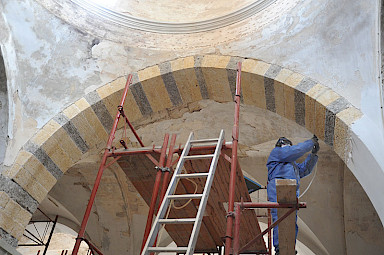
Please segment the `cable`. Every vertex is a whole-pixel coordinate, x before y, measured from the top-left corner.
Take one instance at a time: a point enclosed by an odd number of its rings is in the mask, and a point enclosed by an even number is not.
[[[168,219],[169,214],[172,207],[178,210],[181,209],[182,209],[188,205],[193,199],[189,199],[184,205],[177,207],[179,206],[175,206],[174,201],[175,200],[171,200],[171,201],[166,214],[165,219]],[[162,225],[159,231],[158,240],[158,241],[156,245],[157,247],[159,244],[160,243],[164,228],[164,224],[163,227]],[[195,190],[193,194],[196,194],[197,192],[198,187],[197,183],[190,178],[186,178],[186,179],[195,185]],[[178,179],[176,185],[177,186],[180,180],[181,179]],[[184,168],[182,172],[186,172]]]
[[[305,190],[298,198],[300,199],[309,189],[312,183],[313,182],[316,175],[317,169],[317,164],[316,164],[313,176],[309,184]]]

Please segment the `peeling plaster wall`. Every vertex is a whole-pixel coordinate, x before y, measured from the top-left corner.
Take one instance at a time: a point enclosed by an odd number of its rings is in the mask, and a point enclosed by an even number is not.
[[[224,29],[205,33],[182,35],[165,35],[148,33],[121,28],[114,28],[117,35],[125,34],[125,37],[115,37],[98,22],[104,22],[102,18],[94,16],[90,19],[83,16],[82,9],[78,6],[76,18],[69,16],[74,5],[58,0],[53,4],[47,0],[38,1],[72,25],[65,23],[33,0],[24,1],[3,1],[3,12],[13,43],[7,47],[13,47],[15,52],[14,64],[17,68],[12,86],[14,94],[11,105],[16,105],[12,112],[18,116],[11,118],[12,129],[13,133],[18,132],[16,140],[11,142],[7,152],[6,164],[10,166],[17,150],[34,132],[64,107],[86,93],[115,78],[160,62],[186,55],[215,53],[257,58],[280,65],[313,78],[335,90],[364,112],[370,119],[374,120],[378,128],[378,135],[382,135],[382,117],[380,107],[380,96],[378,82],[378,14],[378,3],[371,1],[353,1],[339,0],[319,1],[281,0],[247,20]],[[24,19],[18,18],[22,12]],[[94,23],[93,30],[88,29]]]
[[[113,27],[96,16],[83,16],[84,10],[67,10],[74,5],[65,0],[15,0],[2,0],[0,6],[2,15],[0,19],[0,37],[7,76],[8,114],[9,118],[7,134],[10,138],[7,148],[2,146],[0,152],[5,151],[4,166],[10,166],[22,145],[41,127],[57,113],[87,93],[118,77],[164,61],[183,56],[198,54],[218,54],[256,58],[296,71],[327,85],[364,112],[365,117],[355,124],[351,141],[352,149],[349,167],[371,199],[375,208],[383,219],[384,209],[374,202],[381,199],[382,190],[372,190],[372,184],[384,179],[383,158],[384,149],[383,120],[381,105],[379,71],[379,47],[378,24],[379,2],[362,0],[353,1],[341,0],[316,1],[312,0],[279,0],[263,12],[256,14],[251,18],[234,25],[205,33],[181,35],[156,34]],[[373,171],[368,179],[363,172]],[[61,15],[62,19],[54,15]]]
[[[0,146],[0,164],[3,162],[5,155],[6,146],[8,141],[7,135],[8,125],[8,99],[7,80],[5,68],[2,53],[0,47],[0,144],[4,146]]]
[[[66,25],[59,19],[55,18],[43,8],[32,1],[2,1],[3,14],[9,27],[9,44],[4,46],[7,53],[12,51],[13,55],[5,54],[6,64],[12,72],[10,78],[11,98],[12,103],[10,124],[11,128],[10,133],[14,134],[14,139],[7,150],[7,158],[5,164],[9,165],[22,144],[53,116],[65,106],[84,95],[84,90],[91,86],[97,86],[103,84],[98,75],[99,70],[91,55],[94,37],[85,34],[72,27]]]

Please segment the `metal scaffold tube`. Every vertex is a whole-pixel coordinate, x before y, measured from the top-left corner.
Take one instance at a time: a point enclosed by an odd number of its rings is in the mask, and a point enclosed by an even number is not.
[[[100,166],[97,175],[91,194],[87,207],[85,212],[75,244],[72,255],[77,255],[79,250],[80,244],[84,237],[86,226],[88,222],[92,207],[94,203],[95,197],[100,184],[101,178],[103,173],[110,149],[112,148],[112,143],[115,137],[115,134],[119,120],[122,115],[120,111],[118,110],[110,133],[106,148],[104,152]],[[132,78],[132,75],[128,75],[127,81],[125,87],[119,106],[123,106],[125,101]]]
[[[239,132],[239,113],[240,109],[241,79],[241,66],[242,66],[241,62],[238,62],[237,69],[236,90],[235,97],[234,102],[235,100],[235,105],[234,124],[232,132],[232,140],[233,138],[232,147],[231,170],[230,176],[229,191],[228,212],[226,233],[225,250],[225,255],[229,255],[231,250],[233,236],[232,238],[233,219],[234,211],[235,188],[236,184],[237,160],[237,155]]]

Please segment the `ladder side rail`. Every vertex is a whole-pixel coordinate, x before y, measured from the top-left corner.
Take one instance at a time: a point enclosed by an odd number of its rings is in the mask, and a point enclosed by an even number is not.
[[[206,181],[205,185],[202,199],[201,199],[199,207],[196,218],[196,221],[193,228],[190,241],[188,245],[188,249],[186,253],[188,255],[193,255],[195,247],[197,240],[198,234],[200,230],[202,220],[211,187],[213,181],[216,168],[220,155],[224,139],[224,130],[221,130],[218,143],[217,143],[213,159],[212,159],[210,167],[209,172],[210,173]]]
[[[190,141],[193,139],[193,132],[191,132],[185,146],[180,158],[180,159],[174,172],[167,190],[161,205],[158,211],[158,213],[152,227],[148,238],[143,250],[142,255],[146,255],[150,253],[149,252],[148,250],[154,243],[160,226],[158,222],[160,218],[161,219],[165,216],[168,206],[169,208],[170,201],[168,198],[169,195],[174,192],[177,183],[176,179],[176,175],[180,173],[185,161],[184,156],[188,155],[191,147]]]

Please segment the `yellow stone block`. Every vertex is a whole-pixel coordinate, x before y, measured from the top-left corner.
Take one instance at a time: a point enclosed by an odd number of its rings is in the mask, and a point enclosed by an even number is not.
[[[304,76],[298,73],[292,73],[285,81],[284,83],[288,86],[292,88],[296,88],[296,87],[304,78]]]
[[[326,110],[325,106],[316,101],[315,104],[315,110],[316,114],[315,123],[315,131],[314,133],[319,139],[324,140],[325,134],[325,116]]]
[[[172,104],[165,86],[160,74],[160,70],[158,66],[153,66],[138,72],[139,80],[140,80],[147,98],[151,106],[153,111],[156,112],[172,107]]]
[[[86,110],[86,109],[91,107],[89,103],[87,102],[85,98],[80,98],[82,99],[77,100],[74,104],[77,106],[80,111],[82,111]]]
[[[14,227],[16,223],[13,219],[13,217],[8,215],[4,210],[0,210],[0,227],[6,231],[6,232],[10,233],[11,231]]]
[[[75,126],[78,131],[80,135],[84,140],[89,147],[93,147],[98,141],[98,139],[93,128],[93,126],[92,124],[90,125],[87,120],[83,115],[80,115],[72,119],[71,120],[72,124]]]
[[[253,59],[245,59],[242,63],[242,75],[246,73],[254,73],[254,69],[256,68],[258,61],[257,61]]]
[[[227,69],[226,68],[231,58],[230,56],[226,56],[210,55],[205,55],[203,58],[201,65],[201,67],[207,67]]]
[[[17,216],[22,208],[21,207],[20,205],[11,199],[10,199],[5,208],[4,211],[6,213],[10,216],[12,216],[16,221]]]
[[[0,209],[4,209],[9,201],[10,199],[8,195],[4,191],[0,191]]]
[[[178,58],[178,59],[170,61],[172,72],[173,72],[185,69],[184,64],[185,58]]]
[[[361,111],[354,107],[350,107],[340,112],[336,116],[335,122],[334,141],[334,147],[333,145],[334,150],[339,156],[342,160],[346,161],[349,152],[351,148],[351,146],[348,140],[350,137],[350,127],[356,120],[360,119],[363,115]]]
[[[121,90],[122,91],[125,87],[127,80],[125,77],[119,77],[113,81],[101,87],[96,90],[100,97],[102,99]],[[116,103],[119,104],[119,102]]]
[[[242,62],[242,74],[244,73],[248,73],[257,74],[261,76],[264,76],[267,71],[270,67],[271,65],[262,61],[253,60],[249,59],[247,59]]]
[[[192,56],[189,57],[176,59],[177,60],[170,61],[172,69],[173,72],[186,69],[194,69],[194,57]]]
[[[28,186],[22,187],[39,203],[41,203],[44,199],[48,193],[48,191],[40,184],[33,179],[26,185]]]
[[[99,140],[106,142],[108,138],[108,135],[101,123],[94,112],[91,108],[89,108],[83,111],[83,113],[84,117],[87,119],[88,123],[92,123],[93,128]]]
[[[2,173],[5,177],[6,176],[10,178],[13,178],[19,171],[22,166],[17,163],[15,163],[9,168],[5,169]]]
[[[24,165],[24,168],[29,172],[30,172],[34,179],[40,183],[45,189],[49,190],[53,187],[56,182],[56,178],[46,169],[44,165],[42,165],[40,161],[34,157],[30,157],[32,158]]]
[[[18,172],[17,172],[13,178],[13,180],[17,183],[22,187],[25,188],[29,183],[33,181],[33,177],[32,176],[28,171],[21,167]]]
[[[14,164],[18,164],[22,166],[23,165],[34,155],[30,154],[32,153],[23,150],[19,151],[19,152],[15,161]]]
[[[276,113],[280,115],[281,116],[285,116],[285,106],[284,89],[285,85],[281,82],[275,80],[274,83],[274,87],[275,105]]]
[[[32,142],[37,145],[40,146],[46,142],[46,141],[52,136],[45,131],[46,130],[40,129],[31,139]]]
[[[291,120],[296,121],[295,113],[295,109],[294,92],[295,91],[294,88],[290,87],[291,86],[284,85],[283,89],[284,95],[284,106],[285,110],[284,117],[285,117]]]
[[[47,190],[36,181],[28,171],[23,168],[22,167],[18,173],[17,173],[13,179],[16,182],[26,191],[35,199],[40,203],[45,197],[48,192],[47,191]]]
[[[242,74],[242,90],[244,103],[247,104],[254,105],[260,108],[265,109],[266,109],[265,89],[264,84],[264,77],[256,74],[250,73],[246,73]]]
[[[340,98],[340,95],[339,95],[335,92],[334,91],[329,89],[330,90],[327,90],[323,93],[317,98],[317,101],[323,105],[326,106],[330,104],[339,98]]]
[[[195,70],[192,68],[188,69],[184,69],[179,71],[175,71],[173,72],[173,76],[178,87],[178,89],[184,104],[199,101],[202,99],[200,87],[196,76]],[[175,68],[172,66],[172,70],[173,69]],[[171,66],[173,64],[171,61]]]
[[[312,98],[306,95],[305,98],[305,125],[306,129],[313,133],[315,132],[315,121],[316,117],[315,108],[315,99]]]
[[[361,111],[354,107],[350,107],[338,113],[336,116],[338,118],[342,121],[347,125],[349,126],[359,119],[363,116],[363,113]]]
[[[69,156],[66,152],[65,153],[61,147],[56,147],[56,149],[52,151],[49,155],[52,160],[60,169],[64,174],[70,167],[72,167],[75,162],[73,162],[73,159],[69,157]],[[47,190],[48,190],[51,188],[49,184],[51,183],[45,183],[43,184],[47,185]]]
[[[76,162],[81,158],[82,154],[80,150],[79,150],[74,142],[69,136],[64,129],[60,129],[59,131],[54,134],[52,141],[51,139],[43,146],[49,145],[54,147],[57,144],[69,157],[74,164]]]
[[[87,120],[90,125],[93,126],[96,133],[99,139],[107,140],[108,135],[105,130],[100,121],[97,117],[90,105],[84,98],[83,98],[79,100],[75,102],[75,103],[80,110],[81,110],[83,115]],[[115,110],[117,111],[117,105]],[[119,104],[120,102],[116,103]]]
[[[334,135],[333,148],[336,153],[342,160],[346,160],[347,144],[347,140],[349,136],[348,132],[348,127],[340,118],[336,117],[335,122]]]
[[[148,67],[142,70],[138,71],[139,80],[142,81],[140,82],[147,80],[155,78],[153,77],[157,77],[161,76],[160,69],[158,65],[153,65],[155,66]]]
[[[57,122],[52,119],[45,125],[44,124],[43,130],[51,136],[61,128],[61,125],[57,123]]]
[[[13,236],[18,240],[20,241],[23,236],[23,235],[26,225],[21,224],[17,223],[15,223],[10,233]]]
[[[71,105],[67,107],[67,108],[63,110],[64,115],[68,117],[70,119],[71,119],[77,116],[80,112],[80,111],[76,105],[74,104]]]
[[[141,118],[142,118],[142,114],[131,91],[129,89],[124,105],[124,110],[126,115],[130,121],[131,122],[135,121]],[[115,116],[112,117],[115,118]]]
[[[284,84],[285,82],[293,73],[291,70],[287,69],[285,69],[285,68],[281,70],[275,78],[275,81],[280,83]]]
[[[118,110],[118,106],[120,103],[121,98],[122,90],[121,93],[115,93],[103,98],[102,100],[107,109],[109,113],[112,117],[114,119],[116,115]]]
[[[317,84],[309,90],[306,94],[308,97],[315,99],[317,99],[317,98],[328,90],[330,89],[320,84]]]
[[[230,86],[228,81],[228,77],[227,70],[223,68],[213,68],[205,67],[207,68],[202,68],[202,70],[207,88],[209,98],[219,102],[224,102],[233,101],[232,95],[230,90]]]

